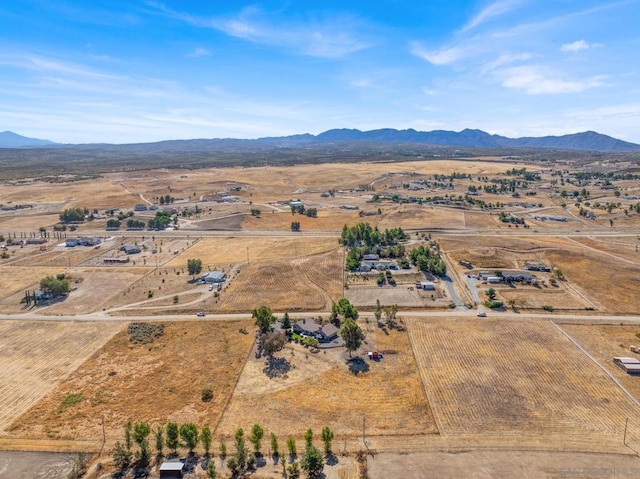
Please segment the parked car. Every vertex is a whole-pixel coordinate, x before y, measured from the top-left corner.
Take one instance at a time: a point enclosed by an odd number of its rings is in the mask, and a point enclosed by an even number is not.
[[[486,312],[482,311],[477,313],[477,317],[487,317],[487,316]]]
[[[203,311],[197,313],[197,317],[204,317],[206,315],[205,312],[201,312]]]

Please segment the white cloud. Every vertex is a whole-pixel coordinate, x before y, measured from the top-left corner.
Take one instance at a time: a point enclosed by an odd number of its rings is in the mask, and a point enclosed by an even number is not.
[[[191,52],[187,55],[188,57],[193,58],[197,58],[211,55],[210,51],[203,47],[197,47]]]
[[[519,1],[507,0],[505,1],[499,1],[489,5],[482,10],[461,28],[461,32],[465,32],[473,29],[495,17],[502,15],[511,11],[518,6]]]
[[[579,40],[574,42],[563,44],[561,47],[561,51],[566,52],[578,52],[583,50],[587,50],[598,46],[598,44],[590,44],[583,40]]]
[[[510,53],[500,55],[498,58],[488,63],[483,67],[482,72],[484,74],[495,70],[502,66],[517,62],[529,60],[537,56],[531,53],[523,52],[524,53],[512,54],[508,54]]]
[[[357,18],[349,15],[335,15],[325,18],[319,17],[309,18],[295,22],[273,22],[272,17],[256,7],[246,8],[234,16],[205,18],[175,11],[159,2],[148,0],[147,5],[160,13],[201,28],[210,28],[234,37],[255,43],[286,48],[314,57],[327,58],[340,58],[373,46],[373,41],[360,38],[357,32],[363,23]]]
[[[526,66],[521,66],[505,68],[494,72],[500,82],[504,87],[525,92],[530,95],[557,94],[578,93],[593,88],[604,86],[605,84],[603,76],[596,76],[579,80],[566,79],[559,74],[541,66],[531,65]]]
[[[448,47],[437,50],[428,50],[419,42],[412,43],[411,51],[414,55],[427,61],[437,66],[440,66],[454,63],[468,55],[469,49],[460,46]]]

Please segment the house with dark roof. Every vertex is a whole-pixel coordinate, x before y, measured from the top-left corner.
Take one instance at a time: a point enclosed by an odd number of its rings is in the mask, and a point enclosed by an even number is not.
[[[338,329],[332,323],[322,324],[313,319],[308,319],[306,318],[293,323],[293,331],[299,334],[313,337],[321,342],[329,342],[337,338],[338,334]]]

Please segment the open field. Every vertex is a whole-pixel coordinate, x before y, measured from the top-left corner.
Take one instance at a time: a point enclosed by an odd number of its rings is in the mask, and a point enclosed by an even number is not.
[[[138,345],[131,343],[125,328],[97,351],[95,346],[90,350],[96,353],[68,377],[60,382],[55,389],[13,423],[10,428],[11,434],[17,437],[52,439],[94,439],[102,437],[101,421],[103,417],[108,443],[121,439],[123,425],[129,420],[164,424],[168,421],[193,422],[215,426],[233,389],[253,339],[252,334],[240,334],[239,328],[251,328],[249,321],[228,321],[220,322],[202,321],[198,322],[166,323],[164,335],[150,344]],[[201,401],[201,390],[209,386],[213,392],[213,401],[206,403]],[[70,395],[80,395],[80,402],[65,406],[65,399]],[[103,330],[107,327],[100,323],[91,324]],[[74,323],[65,323],[69,328],[78,326]]]
[[[545,441],[549,449],[571,447],[572,440],[587,441],[606,447],[608,443],[622,441],[626,417],[640,422],[640,411],[614,383],[572,343],[548,322],[508,322],[496,320],[454,320],[427,321],[409,320],[409,329],[419,368],[439,431],[445,436],[466,435],[470,437],[499,436],[503,439],[535,436]]]
[[[636,295],[640,289],[640,264],[607,252],[599,252],[570,238],[549,236],[537,238],[522,238],[511,236],[456,236],[452,235],[437,239],[456,263],[461,260],[471,261],[475,269],[491,271],[509,269],[522,269],[526,262],[541,262],[551,267],[560,269],[567,281],[562,283],[558,289],[563,290],[576,297],[566,303],[578,306],[584,301],[600,310],[621,313],[637,313]],[[539,288],[537,298],[528,301],[538,305],[549,304],[554,301],[556,288]],[[465,275],[468,270],[456,265]],[[544,278],[544,273],[533,273]]]
[[[225,238],[205,238],[198,241],[190,247],[185,253],[167,263],[165,267],[185,267],[187,263],[187,258],[198,258],[202,260],[204,270],[206,266],[215,266],[257,261],[266,261],[286,259],[291,260],[307,256],[336,250],[338,245],[337,237],[317,238],[283,238],[227,237]]]
[[[56,387],[58,383],[70,374],[97,350],[105,344],[123,326],[118,323],[103,324],[90,322],[32,322],[18,320],[0,322],[0,361],[2,365],[0,369],[0,436],[4,436],[10,424],[14,419],[34,405],[44,396]]]
[[[221,422],[218,433],[230,435],[239,426],[247,427],[257,421],[268,431],[275,431],[279,436],[292,435],[299,438],[308,427],[318,431],[327,425],[334,430],[337,438],[355,437],[362,433],[362,417],[366,417],[367,435],[415,435],[434,434],[436,430],[417,372],[407,333],[390,330],[388,335],[372,324],[363,324],[367,343],[362,349],[366,354],[367,350],[393,350],[396,354],[387,354],[379,363],[365,359],[368,370],[355,374],[349,371],[349,367],[345,362],[348,356],[344,350],[323,350],[314,354],[298,345],[290,344],[279,355],[291,365],[286,378],[269,379],[262,371],[265,366],[265,358],[257,359],[252,355],[246,364],[230,405]]]
[[[249,311],[267,303],[274,311],[315,310],[323,311],[330,309],[332,302],[337,302],[342,294],[342,256],[334,248],[333,252],[311,255],[303,258],[288,260],[254,261],[243,267],[241,271],[224,289],[215,308],[216,312],[234,312]]]

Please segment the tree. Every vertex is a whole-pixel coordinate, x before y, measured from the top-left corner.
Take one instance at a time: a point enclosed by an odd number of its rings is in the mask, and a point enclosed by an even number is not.
[[[376,322],[380,322],[382,314],[382,310],[379,299],[376,300],[376,305],[374,311],[374,316],[376,320]]]
[[[305,444],[306,449],[312,445],[313,436],[313,432],[310,428],[306,430],[304,434]]]
[[[338,302],[332,305],[332,313],[342,315],[344,319],[350,319],[355,320],[358,318],[359,314],[356,308],[351,304],[349,300],[343,297]]]
[[[118,440],[115,444],[112,454],[113,462],[116,467],[122,470],[126,469],[131,463],[131,454],[129,450],[127,450],[126,446],[121,443]]]
[[[315,446],[311,445],[306,448],[303,456],[301,460],[301,467],[307,474],[307,478],[315,478],[319,476],[322,472],[324,467],[324,463],[322,455],[318,449]]]
[[[494,288],[490,288],[484,293],[488,296],[489,300],[494,301],[496,298],[496,292]]]
[[[177,423],[173,422],[169,422],[166,427],[166,443],[167,447],[171,450],[172,454],[177,455],[177,449],[179,445],[179,427]]]
[[[295,221],[291,223],[291,231],[295,232],[299,232],[300,230],[300,222],[296,221]]]
[[[134,424],[133,435],[133,439],[139,447],[139,450],[136,454],[137,463],[141,466],[145,466],[149,464],[151,455],[149,447],[148,437],[151,432],[151,426],[147,423],[142,422]]]
[[[321,437],[324,444],[324,450],[325,454],[329,455],[331,452],[331,444],[334,437],[334,434],[332,430],[327,426],[322,429],[321,433]]]
[[[163,449],[165,444],[164,435],[164,427],[161,425],[157,425],[153,431],[155,439],[155,446],[158,456],[163,456]]]
[[[66,209],[60,214],[60,218],[61,222],[66,223],[72,223],[83,222],[85,218],[85,211],[80,208],[72,208],[70,209]]]
[[[268,306],[263,305],[259,308],[252,311],[252,318],[254,318],[256,326],[258,327],[261,334],[268,332],[272,325],[275,321],[275,317],[271,310]]]
[[[359,348],[362,342],[363,338],[363,333],[361,329],[354,320],[350,319],[346,319],[343,322],[339,332],[341,336],[345,343],[345,346],[349,352],[349,356],[351,357],[351,353]]]
[[[208,464],[206,472],[207,474],[207,478],[210,479],[216,479],[217,477],[217,473],[214,461],[210,460]]]
[[[179,434],[188,449],[190,454],[192,454],[199,441],[199,437],[197,427],[194,423],[185,423],[180,426]]]
[[[187,262],[187,267],[189,275],[193,276],[194,281],[195,280],[195,276],[201,273],[202,269],[202,261],[199,259],[188,259]]]
[[[212,442],[212,436],[211,429],[207,426],[205,426],[202,430],[201,432],[200,439],[202,443],[206,455],[209,456]]]
[[[272,453],[275,457],[279,455],[279,450],[278,443],[276,435],[272,432],[270,435],[270,441]]]
[[[267,356],[271,356],[275,353],[281,350],[287,342],[287,338],[286,334],[282,331],[277,331],[264,335],[263,344],[263,348],[264,352]]]
[[[300,470],[299,466],[297,462],[292,462],[294,463],[291,463],[287,470],[288,471],[289,479],[299,479],[300,475]]]
[[[261,442],[264,435],[264,431],[262,427],[258,424],[254,424],[252,427],[251,433],[249,437],[249,441],[253,444],[254,448],[254,456],[260,456]]]
[[[397,326],[396,321],[397,314],[398,310],[398,306],[397,304],[393,304],[393,305],[384,308],[384,312],[386,320],[390,328],[394,328]]]
[[[297,452],[295,439],[292,437],[288,437],[286,441],[287,448],[291,461],[296,456]]]
[[[236,431],[235,438],[235,446],[236,452],[234,458],[237,465],[240,470],[244,469],[247,463],[247,450],[245,445],[244,432],[242,428],[240,428]]]
[[[281,320],[281,329],[285,330],[289,330],[292,327],[290,318],[288,312],[285,312]]]
[[[52,276],[47,276],[40,280],[40,287],[43,292],[50,293],[54,298],[67,294],[70,290],[70,285],[69,280],[65,278],[64,273],[61,278]]]

